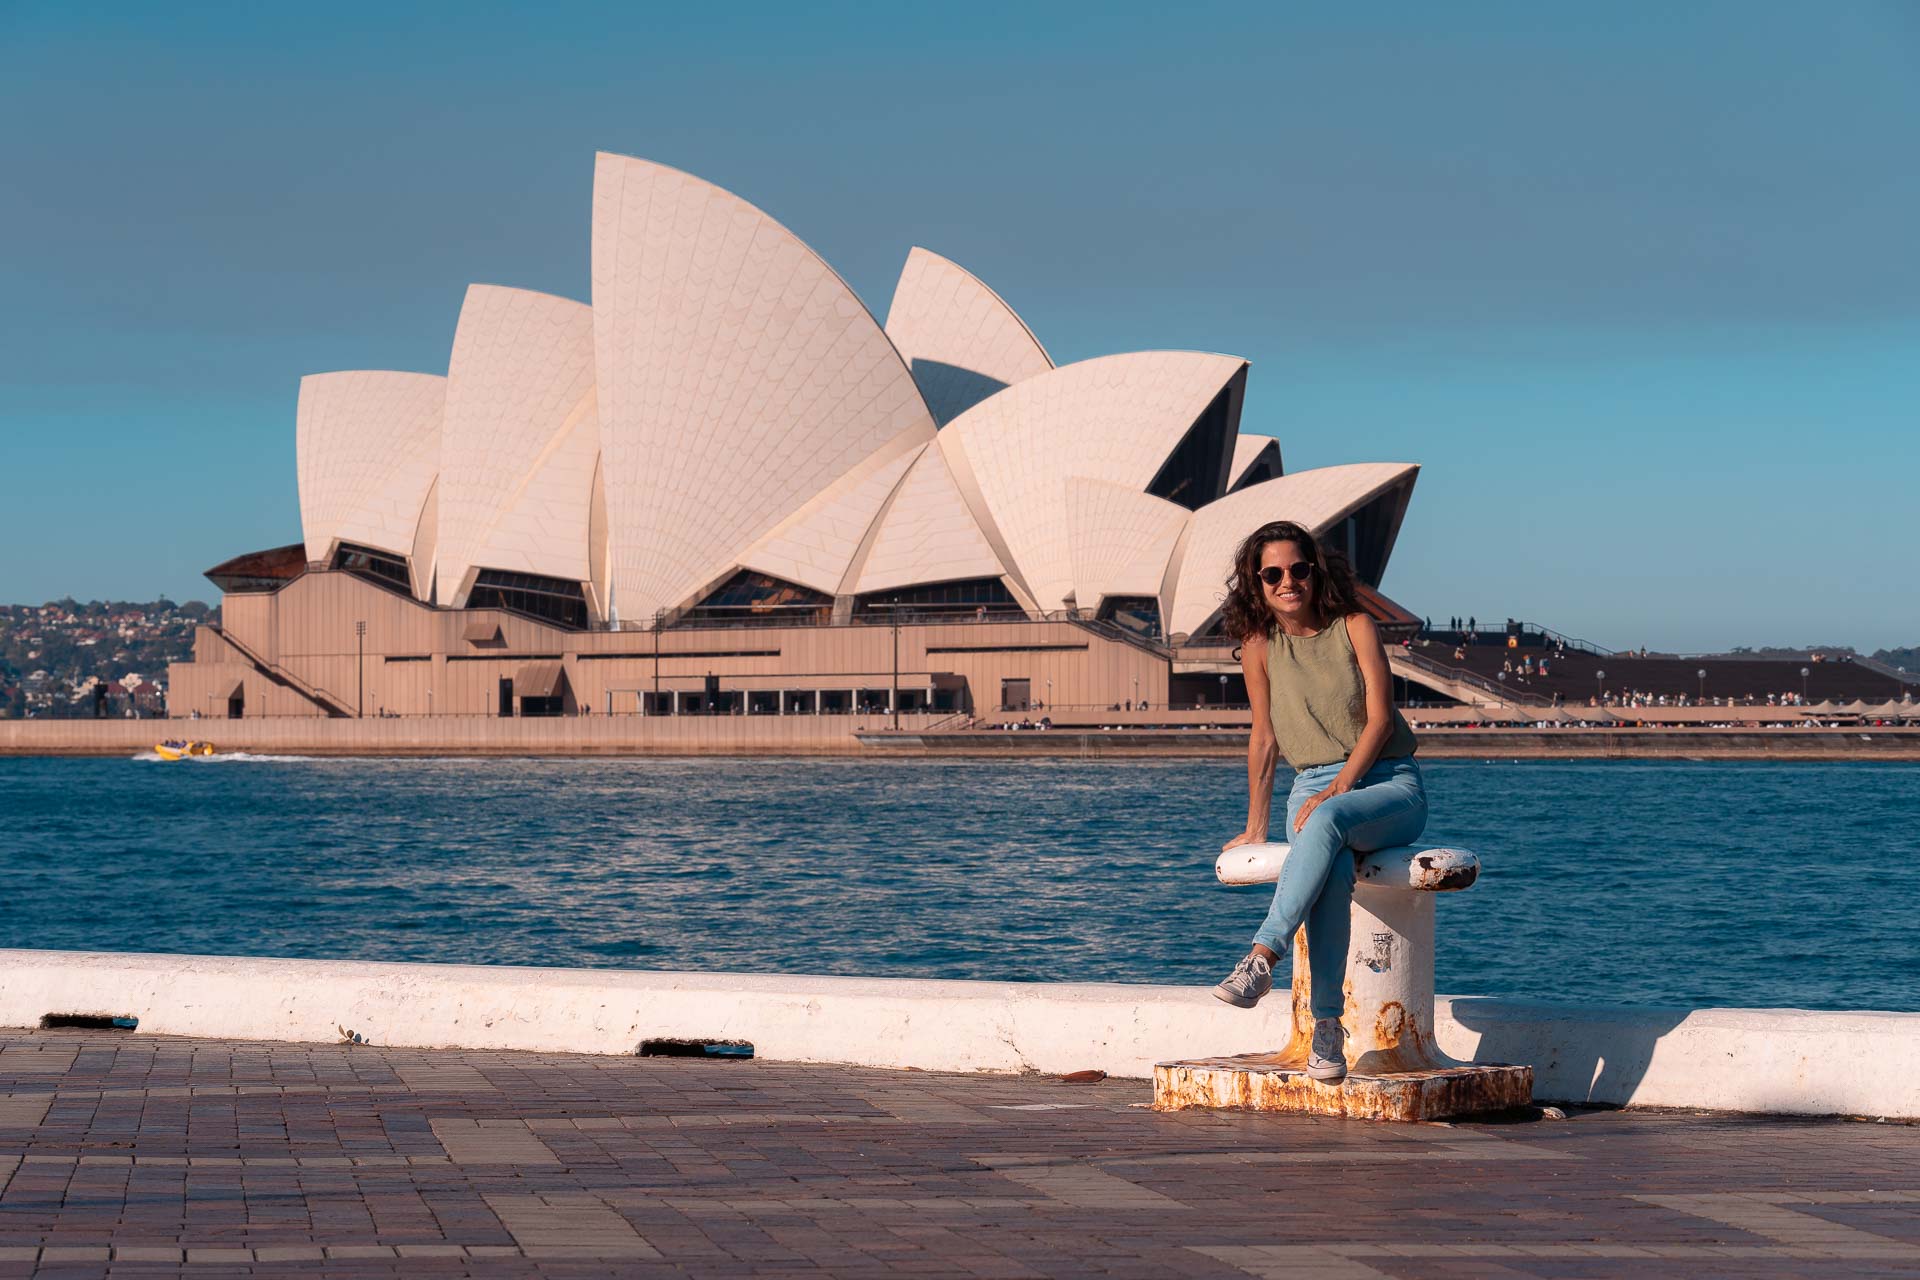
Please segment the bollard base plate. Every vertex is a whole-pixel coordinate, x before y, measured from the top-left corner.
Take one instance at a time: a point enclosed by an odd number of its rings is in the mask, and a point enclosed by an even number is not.
[[[1310,1078],[1299,1061],[1285,1062],[1270,1053],[1156,1063],[1154,1074],[1154,1110],[1166,1111],[1196,1108],[1240,1109],[1396,1121],[1430,1121],[1525,1107],[1531,1103],[1533,1072],[1530,1066],[1470,1063],[1429,1069],[1368,1074],[1352,1072],[1341,1082],[1323,1083]]]

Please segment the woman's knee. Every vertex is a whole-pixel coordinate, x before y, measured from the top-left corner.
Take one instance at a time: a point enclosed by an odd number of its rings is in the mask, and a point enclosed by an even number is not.
[[[1348,824],[1342,821],[1340,812],[1332,799],[1317,806],[1294,836],[1293,844],[1323,844],[1336,848],[1346,843]]]

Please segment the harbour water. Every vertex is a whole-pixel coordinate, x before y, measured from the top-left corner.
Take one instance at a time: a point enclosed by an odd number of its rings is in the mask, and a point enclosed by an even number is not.
[[[1264,909],[1267,890],[1218,887],[1211,859],[1244,818],[1244,767],[1232,761],[394,760],[227,757],[204,761],[0,759],[0,946],[485,963],[1069,981],[1211,984],[1236,960]],[[1438,986],[1443,992],[1592,1002],[1920,1011],[1920,831],[1913,802],[1920,766],[1894,763],[1437,762],[1425,765],[1433,813],[1426,840],[1477,849],[1486,868],[1476,889],[1440,900]]]

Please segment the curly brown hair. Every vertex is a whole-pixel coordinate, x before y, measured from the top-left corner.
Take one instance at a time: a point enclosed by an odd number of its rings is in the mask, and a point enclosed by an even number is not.
[[[1277,623],[1265,599],[1259,574],[1262,551],[1271,542],[1292,542],[1301,548],[1304,559],[1313,565],[1310,600],[1317,615],[1325,622],[1343,618],[1356,610],[1354,579],[1347,558],[1338,551],[1324,547],[1309,530],[1295,522],[1272,521],[1256,529],[1243,540],[1235,554],[1233,571],[1227,582],[1227,597],[1222,610],[1222,627],[1239,643],[1270,637]]]

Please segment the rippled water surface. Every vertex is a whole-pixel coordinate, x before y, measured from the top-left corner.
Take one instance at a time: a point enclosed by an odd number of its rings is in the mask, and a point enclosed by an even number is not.
[[[129,760],[0,759],[0,946],[674,969],[710,969],[1031,980],[1211,983],[1237,958],[1263,912],[1267,890],[1218,887],[1210,862],[1244,816],[1244,766],[1230,761],[1134,763],[757,760],[328,760],[244,757],[166,764]],[[1425,766],[1434,814],[1426,838],[1479,850],[1486,870],[1478,887],[1440,900],[1439,988],[1446,992],[1646,1003],[1920,1010],[1920,839],[1915,822],[1920,766],[1889,764],[1431,762]]]

